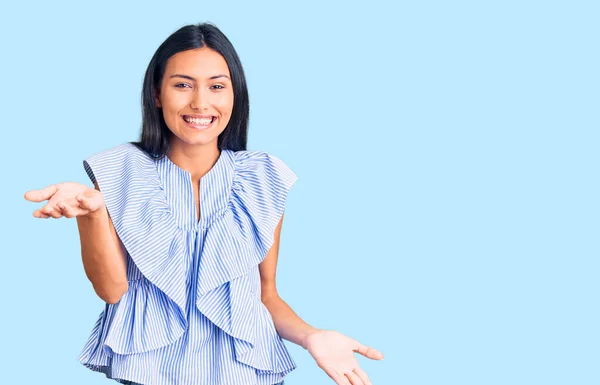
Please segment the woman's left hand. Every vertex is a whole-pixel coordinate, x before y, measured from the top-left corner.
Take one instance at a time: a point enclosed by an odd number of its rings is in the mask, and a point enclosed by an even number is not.
[[[380,360],[383,359],[383,354],[375,349],[364,345],[353,339],[333,330],[318,330],[308,335],[304,341],[305,347],[316,361],[317,365],[321,368],[339,385],[372,385],[372,384],[366,373],[360,368],[358,362],[354,356],[354,352],[357,352],[368,358]]]

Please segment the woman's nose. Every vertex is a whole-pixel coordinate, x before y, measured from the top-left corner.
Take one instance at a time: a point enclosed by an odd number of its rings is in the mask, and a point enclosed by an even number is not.
[[[194,93],[191,102],[191,108],[196,109],[207,109],[209,96],[207,91],[201,88],[198,88]]]

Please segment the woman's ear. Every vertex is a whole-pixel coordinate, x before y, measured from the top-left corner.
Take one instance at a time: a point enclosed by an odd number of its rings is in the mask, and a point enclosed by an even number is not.
[[[160,108],[162,107],[160,99],[160,92],[156,90],[155,91],[155,95],[157,95],[155,99],[155,101],[156,107]]]

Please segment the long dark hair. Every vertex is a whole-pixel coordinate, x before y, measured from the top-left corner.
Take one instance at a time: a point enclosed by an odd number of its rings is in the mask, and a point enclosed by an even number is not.
[[[214,25],[210,23],[201,23],[182,27],[169,36],[159,47],[153,56],[147,68],[143,82],[142,97],[142,124],[140,142],[130,142],[154,158],[161,158],[167,154],[169,150],[172,133],[167,126],[162,113],[162,109],[156,106],[156,92],[160,87],[168,59],[176,53],[187,50],[207,47],[221,54],[229,67],[234,95],[234,101],[231,117],[225,129],[219,136],[217,141],[219,150],[228,149],[235,151],[246,150],[249,113],[249,100],[246,80],[241,62],[233,46],[227,37]]]

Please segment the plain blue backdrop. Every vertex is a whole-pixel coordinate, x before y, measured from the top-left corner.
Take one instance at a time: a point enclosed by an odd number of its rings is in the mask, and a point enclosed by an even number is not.
[[[66,180],[90,184],[81,160],[101,150],[139,138],[141,81],[152,54],[166,37],[184,24],[213,21],[231,40],[238,52],[247,75],[251,105],[249,149],[268,151],[282,159],[300,178],[289,194],[282,234],[277,281],[281,296],[310,325],[342,332],[385,353],[383,362],[356,357],[375,385],[394,384],[599,384],[599,183],[599,6],[593,1],[389,1],[333,2],[304,0],[296,2],[11,2],[0,10],[2,146],[2,200],[3,204],[1,301],[2,384],[116,384],[82,366],[76,360],[103,306],[84,273],[75,219],[35,219],[31,213],[42,205],[24,201],[23,192]],[[286,341],[298,368],[286,377],[286,385],[334,385],[303,348]]]

